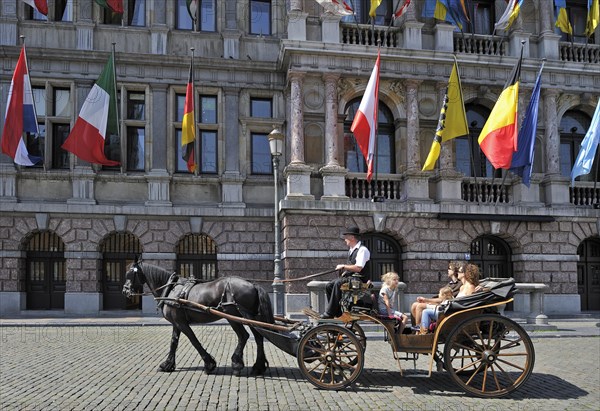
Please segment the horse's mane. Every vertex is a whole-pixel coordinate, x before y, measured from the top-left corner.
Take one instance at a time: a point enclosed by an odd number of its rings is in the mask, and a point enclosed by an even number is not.
[[[161,285],[166,283],[172,272],[167,270],[163,268],[146,262],[140,263],[143,272],[148,282],[152,282],[156,285]]]

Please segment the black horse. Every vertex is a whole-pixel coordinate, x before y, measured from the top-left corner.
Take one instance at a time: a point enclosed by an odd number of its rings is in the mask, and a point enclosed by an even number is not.
[[[188,291],[187,300],[220,310],[228,314],[274,324],[272,305],[267,292],[243,279],[236,277],[225,277],[209,282],[196,284]],[[208,375],[216,369],[215,359],[203,348],[189,324],[208,323],[221,319],[221,317],[205,312],[194,311],[181,307],[164,304],[162,308],[162,314],[173,326],[170,349],[167,359],[158,366],[161,371],[172,372],[176,367],[175,356],[181,332],[185,334],[201,356],[205,365],[204,370]],[[130,265],[122,292],[127,298],[143,292],[143,284],[147,284],[155,297],[160,297],[169,284],[172,274],[161,267],[137,261]],[[234,375],[239,375],[244,366],[243,351],[249,336],[243,325],[238,322],[227,320],[238,336],[238,343],[231,358]],[[257,345],[256,361],[252,368],[252,375],[262,375],[268,366],[264,351],[264,337],[252,327],[250,327]],[[185,286],[177,283],[166,296],[176,298]]]

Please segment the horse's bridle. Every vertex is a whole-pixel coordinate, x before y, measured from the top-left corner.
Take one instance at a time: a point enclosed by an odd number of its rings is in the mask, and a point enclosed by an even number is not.
[[[135,296],[158,295],[156,292],[159,291],[168,286],[172,284],[169,282],[155,289],[151,286],[146,277],[142,269],[137,261],[133,264],[132,270],[134,277],[132,281],[133,285],[137,279],[142,286],[143,289],[143,284],[147,284],[151,291],[150,292],[134,293],[129,294],[131,297]]]

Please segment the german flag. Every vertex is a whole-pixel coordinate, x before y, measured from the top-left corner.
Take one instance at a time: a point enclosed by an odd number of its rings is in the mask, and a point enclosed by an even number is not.
[[[520,74],[522,59],[522,49],[521,55],[507,81],[505,87],[495,105],[482,130],[478,140],[481,149],[495,169],[509,169],[511,165],[513,153],[518,150],[517,140],[518,130],[517,126],[518,106],[518,97]]]
[[[196,169],[195,156],[194,149],[196,132],[195,121],[194,98],[193,62],[193,56],[192,58],[189,73],[183,117],[182,122],[182,134],[181,138],[182,152],[182,158],[186,161],[188,170],[189,172],[194,173]]]

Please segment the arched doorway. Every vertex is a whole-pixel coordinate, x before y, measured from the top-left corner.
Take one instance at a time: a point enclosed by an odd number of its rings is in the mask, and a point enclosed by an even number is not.
[[[64,309],[64,297],[66,286],[66,267],[64,253],[64,244],[60,237],[54,233],[47,231],[34,234],[29,240],[26,246],[26,279],[27,301],[26,306],[28,310],[41,310]]]
[[[403,276],[400,257],[401,255],[401,248],[397,241],[391,237],[384,234],[376,233],[367,233],[363,235],[362,240],[370,252],[370,259],[367,265],[368,279],[375,281],[381,281],[381,276],[390,271],[397,272],[402,282]]]
[[[208,281],[214,280],[218,277],[217,264],[217,248],[215,243],[212,238],[204,234],[188,234],[180,240],[177,246],[177,273],[183,277],[194,277],[199,280]]]
[[[101,246],[102,258],[103,308],[105,310],[141,309],[141,298],[138,296],[128,299],[122,294],[122,290],[128,266],[135,260],[136,256],[141,255],[142,249],[138,239],[132,233],[114,233],[105,239]]]
[[[581,300],[581,310],[589,311],[593,310],[595,311],[600,310],[600,239],[594,238],[583,241],[579,246],[577,252],[580,258],[577,264],[578,286],[578,290]]]
[[[479,266],[482,278],[488,277],[499,278],[507,278],[512,277],[513,272],[512,267],[511,250],[507,243],[498,237],[492,236],[482,236],[477,238],[471,243],[470,252],[470,258],[469,262]]]

